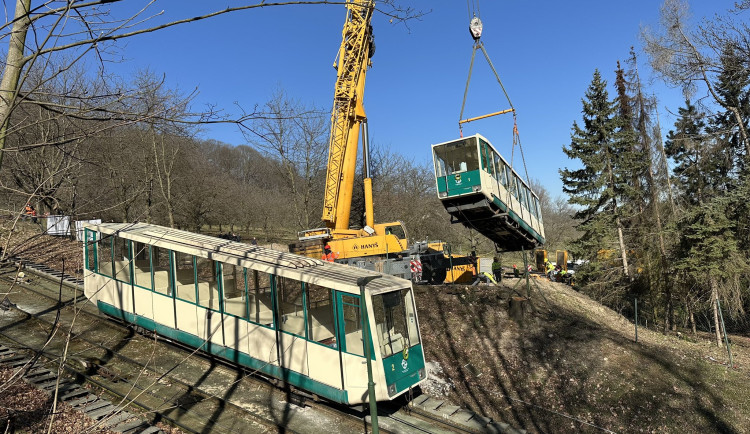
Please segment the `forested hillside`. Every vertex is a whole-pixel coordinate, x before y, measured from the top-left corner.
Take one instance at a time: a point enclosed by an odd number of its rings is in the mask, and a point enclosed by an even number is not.
[[[564,192],[569,195],[582,236],[569,246],[575,257],[584,261],[577,275],[579,286],[599,301],[631,316],[635,314],[636,299],[652,323],[665,331],[683,329],[711,331],[716,345],[722,346],[723,319],[730,330],[747,333],[750,274],[747,197],[750,192],[750,141],[746,132],[750,114],[749,26],[738,20],[750,4],[739,4],[726,16],[703,21],[695,28],[689,26],[687,3],[671,0],[663,2],[661,27],[642,31],[647,61],[661,80],[683,89],[686,99],[682,107],[676,108],[677,118],[673,126],[659,123],[658,96],[652,96],[639,72],[639,55],[633,50],[625,63],[617,62],[612,87],[600,70],[596,70],[582,100],[582,122],[573,122],[570,141],[563,150],[573,163],[560,170]]]

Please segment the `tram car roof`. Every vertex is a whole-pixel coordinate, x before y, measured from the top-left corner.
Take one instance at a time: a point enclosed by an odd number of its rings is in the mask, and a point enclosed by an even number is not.
[[[191,254],[264,272],[353,293],[359,293],[358,278],[380,276],[368,283],[366,287],[369,293],[373,294],[411,287],[411,282],[405,279],[368,270],[311,258],[258,246],[146,223],[103,223],[97,224],[85,223],[84,227],[98,232],[168,249]]]

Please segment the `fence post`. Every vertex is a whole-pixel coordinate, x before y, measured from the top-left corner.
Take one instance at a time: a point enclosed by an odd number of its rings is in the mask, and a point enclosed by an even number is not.
[[[637,297],[635,297],[635,342],[638,342],[638,308]]]

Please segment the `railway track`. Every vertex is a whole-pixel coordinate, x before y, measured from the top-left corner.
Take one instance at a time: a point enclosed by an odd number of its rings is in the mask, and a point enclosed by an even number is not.
[[[148,412],[154,421],[164,421],[186,432],[270,432],[283,428],[285,432],[303,432],[315,429],[320,423],[298,414],[301,408],[291,403],[295,398],[279,391],[242,371],[232,370],[180,348],[176,348],[160,340],[137,334],[132,328],[105,319],[87,305],[73,306],[81,301],[80,293],[74,295],[72,287],[59,302],[50,288],[38,283],[33,286],[24,284],[22,290],[12,295],[13,309],[5,314],[0,322],[0,339],[31,351],[40,351],[60,309],[58,327],[62,330],[72,329],[67,358],[66,369],[73,377],[91,384],[117,398]],[[59,361],[64,347],[64,339],[54,339],[43,349],[42,353],[48,360]],[[361,419],[335,420],[344,432],[362,428]]]
[[[21,350],[0,344],[0,367],[14,370],[18,373],[18,377],[53,396],[56,389],[58,400],[98,422],[96,428],[107,429],[126,434],[155,434],[164,433],[161,429],[138,415],[123,409],[109,400],[95,394],[70,378],[58,375],[56,366],[46,367],[51,362],[45,358],[39,364],[38,352],[31,351],[27,348]]]
[[[116,403],[127,402],[150,423],[162,421],[188,432],[265,432],[282,430],[286,432],[362,432],[370,419],[360,412],[308,400],[290,390],[281,390],[247,372],[153,335],[136,333],[132,327],[104,318],[93,305],[86,303],[77,280],[43,267],[26,264],[26,268],[38,276],[33,282],[17,283],[11,298],[16,305],[17,317],[11,320],[0,316],[0,338],[17,346],[39,351],[43,343],[38,329],[50,330],[59,309],[61,330],[73,330],[65,370],[76,384],[89,383],[111,395]],[[381,431],[410,433],[475,432],[521,432],[423,395],[404,407],[382,406],[379,424]],[[42,352],[52,362],[59,361],[64,345],[53,340]],[[0,285],[7,288],[15,273],[12,268],[0,269],[5,282]],[[96,416],[100,417],[105,408],[112,412],[112,408],[102,406]],[[36,334],[27,333],[29,327],[37,329]]]

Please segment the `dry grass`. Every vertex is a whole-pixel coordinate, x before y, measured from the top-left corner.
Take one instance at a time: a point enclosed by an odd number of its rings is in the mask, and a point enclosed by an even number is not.
[[[0,248],[4,249],[7,243],[7,255],[20,257],[34,262],[46,264],[50,267],[59,270],[63,270],[63,259],[65,263],[65,272],[80,278],[82,274],[83,260],[82,244],[69,238],[48,236],[43,233],[42,226],[38,224],[34,224],[29,221],[19,221],[14,228],[12,220],[0,220]]]

